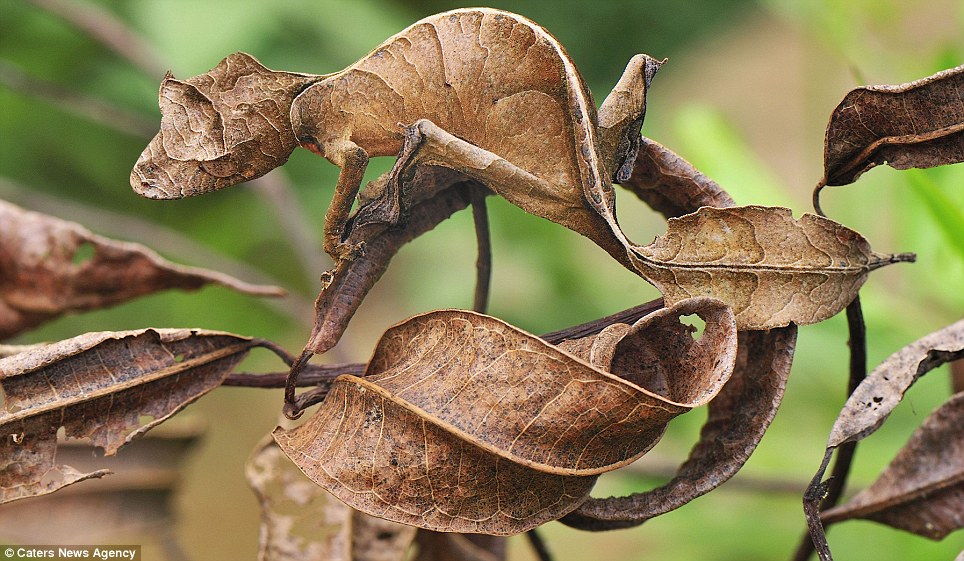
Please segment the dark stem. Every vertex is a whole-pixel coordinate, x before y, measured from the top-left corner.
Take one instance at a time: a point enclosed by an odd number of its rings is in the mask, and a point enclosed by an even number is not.
[[[358,363],[327,365],[306,365],[297,381],[297,387],[309,387],[329,383],[342,374],[359,376],[364,373],[365,365]],[[226,386],[263,388],[276,389],[285,387],[289,372],[279,372],[266,374],[238,373],[229,375],[221,385]]]
[[[258,340],[257,344],[274,352],[287,364],[291,365],[292,377],[287,373],[256,374],[240,373],[229,375],[221,385],[227,386],[265,388],[286,388],[286,403],[297,403],[299,398],[295,394],[295,388],[322,385],[326,386],[338,376],[343,374],[363,376],[368,365],[361,363],[350,363],[334,365],[314,365],[307,363],[314,354],[307,350],[296,358],[278,345],[268,340]],[[589,322],[542,335],[542,339],[552,344],[557,344],[563,341],[595,334],[615,323],[631,323],[661,308],[663,304],[660,298],[635,307]]]
[[[542,335],[539,337],[552,344],[558,344],[566,340],[575,339],[596,334],[610,325],[617,323],[626,323],[631,324],[643,317],[663,307],[663,299],[656,299],[635,307],[627,309],[599,319],[553,332]]]
[[[492,264],[491,242],[488,216],[484,193],[477,189],[471,189],[470,197],[477,240],[476,282],[473,310],[480,313],[485,313],[487,309],[489,296]]]
[[[848,396],[852,394],[862,381],[866,378],[867,370],[866,328],[863,316],[859,294],[846,309],[849,335],[850,358],[849,367]],[[842,444],[837,448],[838,452],[829,479],[823,486],[824,495],[819,504],[819,510],[825,510],[834,507],[843,495],[856,450],[858,441],[850,441]],[[814,551],[814,540],[805,535],[801,541],[794,558],[795,561],[806,561]],[[811,514],[808,511],[808,524],[810,536],[814,534],[813,523],[809,519]],[[827,546],[827,557],[818,549],[822,559],[829,559],[829,546]],[[820,528],[821,535],[826,534],[821,523]],[[819,511],[814,515],[819,519]]]
[[[292,420],[299,418],[304,410],[299,409],[296,397],[296,390],[301,372],[305,369],[314,353],[305,350],[292,365],[286,380],[283,412],[286,417]]]
[[[958,393],[964,391],[964,359],[959,359],[951,363],[950,367],[951,375],[951,385],[952,393]]]
[[[535,528],[526,532],[526,536],[539,561],[552,561],[552,556],[545,542]]]
[[[814,189],[812,195],[812,201],[813,207],[815,211],[819,216],[826,217],[826,215],[823,211],[820,205],[820,195],[822,190],[826,185],[825,180],[821,180]]]
[[[822,561],[832,561],[831,553],[827,542],[824,528],[820,518],[820,506],[827,493],[827,484],[822,479],[828,465],[833,452],[833,448],[827,448],[820,466],[804,494],[803,505],[808,527],[808,534],[801,543],[793,557],[793,561],[805,561],[810,557],[815,547]]]

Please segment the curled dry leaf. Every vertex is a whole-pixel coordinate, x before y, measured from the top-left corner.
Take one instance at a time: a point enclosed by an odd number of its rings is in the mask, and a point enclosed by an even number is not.
[[[369,208],[380,203],[365,198],[351,225],[346,243],[365,249],[352,260],[340,260],[332,271],[323,277],[323,287],[316,301],[316,319],[305,349],[313,353],[323,354],[338,342],[351,319],[369,291],[385,272],[391,260],[403,245],[431,229],[454,213],[466,207],[471,199],[469,189],[481,189],[480,185],[474,185],[463,176],[446,168],[424,166],[413,177],[413,182],[420,185],[419,193],[434,191],[435,196],[422,199],[405,199],[410,210],[405,228],[392,228],[372,217]],[[369,185],[369,191],[379,191],[387,180],[386,175]]]
[[[563,523],[586,530],[604,530],[629,527],[674,509],[714,489],[737,472],[753,452],[778,409],[790,370],[796,337],[796,327],[792,326],[765,331],[746,331],[739,334],[738,355],[733,375],[710,405],[708,419],[686,462],[680,466],[675,477],[665,486],[628,497],[592,498],[562,519]],[[721,187],[664,147],[645,139],[631,179],[623,185],[668,218],[693,213],[701,206],[733,206],[732,200]]]
[[[256,446],[245,468],[248,481],[257,494],[262,508],[259,556],[259,561],[401,561],[415,536],[416,528],[372,517],[348,507],[308,479],[284,454],[269,436]]]
[[[180,266],[167,261],[151,250],[137,244],[117,241],[96,235],[78,224],[23,209],[0,200],[0,339],[7,338],[65,313],[104,308],[136,297],[171,288],[196,289],[213,282],[248,294],[263,295],[283,295],[284,291],[276,287],[251,285],[221,273],[198,268]]]
[[[874,483],[856,495],[845,504],[823,512],[820,516],[825,524],[856,518],[870,519],[929,538],[937,540],[944,538],[947,534],[964,526],[964,393],[957,393],[930,415]]]
[[[869,244],[859,233],[829,219],[810,214],[794,219],[789,208],[746,206],[721,209],[705,207],[691,214],[669,220],[667,233],[659,237],[650,245],[636,248],[632,255],[639,271],[662,292],[667,306],[689,297],[704,296],[719,299],[734,309],[739,329],[769,329],[794,323],[800,325],[820,322],[836,314],[852,301],[870,271],[894,262],[913,260],[913,255],[883,255],[871,251]]]
[[[700,439],[670,482],[658,488],[624,497],[601,499],[591,498],[561,520],[565,524],[585,530],[607,530],[630,527],[675,509],[716,488],[739,471],[752,453],[777,412],[789,376],[796,336],[796,327],[792,325],[767,332],[759,331],[740,332],[736,364],[731,378],[709,405],[709,416],[701,431]]]
[[[82,474],[66,466],[55,466],[58,428],[64,427],[67,438],[88,438],[109,455],[132,439],[160,423],[219,384],[259,341],[225,333],[209,331],[145,329],[137,331],[90,333],[0,359],[0,383],[4,396],[4,408],[0,413],[0,434],[4,435],[0,447],[0,503],[50,492],[85,478],[102,476],[105,472]],[[152,418],[147,422],[140,422],[143,416]]]
[[[926,168],[964,161],[964,65],[906,84],[860,87],[849,92],[833,112],[826,132],[824,185],[844,185],[854,182],[862,173],[884,162],[895,169]]]
[[[833,427],[828,442],[828,448],[834,448],[848,441],[861,440],[876,430],[899,403],[908,389],[918,378],[942,364],[964,357],[964,319],[926,336],[894,353],[876,368],[855,390],[846,402]]]
[[[735,327],[730,309],[713,300],[695,299],[645,317],[633,326],[613,327],[588,346],[591,364],[495,318],[465,311],[441,311],[418,316],[388,330],[377,346],[365,377],[344,376],[337,379],[319,410],[308,422],[293,430],[276,429],[274,437],[284,451],[309,477],[348,504],[370,514],[432,530],[498,534],[518,533],[562,516],[585,499],[597,475],[633,461],[655,444],[670,419],[710,400],[730,376],[735,356]],[[703,336],[694,341],[678,318],[695,312],[707,322]]]
[[[694,212],[703,206],[720,207],[732,207],[736,205],[731,197],[713,181],[697,170],[687,161],[658,143],[645,137],[641,137],[641,143],[631,176],[620,184],[652,208],[668,218],[677,217]]]

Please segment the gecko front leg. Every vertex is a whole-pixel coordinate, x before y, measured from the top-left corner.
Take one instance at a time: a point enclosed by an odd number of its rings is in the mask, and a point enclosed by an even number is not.
[[[324,146],[323,156],[341,168],[331,203],[325,216],[323,249],[336,261],[355,258],[363,249],[362,244],[348,244],[344,242],[349,216],[369,162],[369,155],[364,149],[349,140],[339,140]]]

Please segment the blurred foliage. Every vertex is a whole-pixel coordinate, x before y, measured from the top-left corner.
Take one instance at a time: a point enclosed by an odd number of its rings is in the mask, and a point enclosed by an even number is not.
[[[849,89],[863,83],[902,83],[964,61],[964,7],[955,2],[741,0],[684,3],[667,0],[594,2],[529,0],[488,4],[522,13],[546,27],[566,46],[600,102],[635,52],[671,57],[654,82],[644,134],[670,146],[728,189],[740,204],[785,204],[798,214],[809,209],[810,190],[822,174],[822,134],[831,110]],[[211,251],[269,276],[310,303],[321,271],[294,252],[289,220],[273,208],[259,188],[242,186],[199,198],[162,202],[139,199],[127,186],[130,168],[157,125],[156,91],[162,74],[145,73],[83,32],[23,0],[0,1],[0,198],[82,222],[96,232],[149,244],[177,262],[211,266]],[[620,559],[787,559],[804,528],[799,494],[737,489],[737,483],[778,478],[804,485],[818,465],[831,423],[846,395],[846,325],[841,317],[802,330],[786,400],[762,445],[732,485],[634,530],[587,535],[550,523],[547,537],[559,560],[595,558],[603,550]],[[338,71],[417,18],[458,6],[445,0],[283,0],[278,2],[181,0],[142,2],[105,0],[96,4],[134,29],[179,78],[205,72],[231,51],[248,51],[272,68],[319,73]],[[826,189],[823,201],[828,215],[864,233],[878,251],[918,251],[918,264],[893,266],[874,274],[863,291],[872,366],[903,345],[960,317],[964,309],[962,231],[964,165],[907,173],[877,167],[850,187]],[[655,297],[655,291],[579,236],[490,198],[494,259],[492,313],[532,332],[549,331],[611,313]],[[191,408],[212,420],[206,443],[184,476],[179,533],[186,550],[196,559],[253,558],[257,539],[257,504],[243,482],[242,465],[251,447],[276,424],[282,398],[277,391],[224,389]],[[475,244],[470,214],[461,213],[404,249],[362,308],[331,360],[364,360],[384,328],[421,310],[470,306]],[[196,326],[270,338],[295,351],[305,342],[311,310],[294,316],[254,300],[213,287],[196,294],[167,293],[101,312],[65,318],[20,338],[18,342],[61,339],[86,331],[157,327]],[[840,559],[951,559],[962,546],[959,533],[938,544],[863,521],[832,528],[829,541]],[[929,411],[949,395],[945,368],[921,380],[889,422],[858,450],[853,482],[867,485]],[[338,168],[302,150],[281,171],[317,241]],[[16,73],[115,107],[96,122],[46,98],[10,87]],[[678,462],[696,437],[703,413],[682,417],[641,467]],[[632,238],[644,244],[663,230],[662,219],[623,193],[619,200],[619,219]],[[658,480],[618,472],[605,478],[596,494],[623,493],[657,484]],[[251,370],[277,370],[282,367],[265,354],[247,362]],[[512,559],[531,559],[525,540],[512,540]],[[138,135],[112,126],[129,112]],[[391,159],[373,162],[370,178],[390,167]],[[190,238],[186,244],[165,233],[174,230]],[[140,226],[112,219],[118,212]],[[68,203],[49,210],[51,200]]]

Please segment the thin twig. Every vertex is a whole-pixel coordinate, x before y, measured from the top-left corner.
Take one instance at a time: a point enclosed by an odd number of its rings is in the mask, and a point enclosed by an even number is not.
[[[55,83],[29,76],[17,66],[6,61],[0,61],[0,84],[27,97],[36,98],[49,103],[65,112],[131,136],[148,138],[154,134],[157,126],[139,114],[103,100],[84,95],[61,86]]]
[[[485,198],[485,194],[476,189],[472,189],[470,193],[473,216],[477,241],[476,280],[473,308],[476,312],[485,313],[488,306],[492,265],[491,239],[488,216]]]
[[[167,71],[162,58],[150,44],[143,40],[139,33],[106,9],[96,4],[80,0],[29,0],[36,6],[64,20],[85,33],[150,76],[161,77]]]
[[[804,495],[803,506],[808,528],[808,532],[795,553],[792,561],[806,561],[810,556],[815,548],[823,561],[831,561],[832,557],[826,537],[825,531],[820,516],[820,505],[826,496],[827,484],[823,481],[823,477],[832,455],[833,449],[829,447],[826,451],[820,466],[810,483]]]
[[[845,310],[848,324],[850,354],[848,390],[848,398],[866,377],[867,370],[866,327],[863,316],[859,294]],[[827,510],[837,504],[844,492],[857,447],[858,441],[848,441],[838,446],[836,458],[829,479],[822,487],[823,497],[819,504],[819,511]],[[803,536],[794,557],[794,561],[806,561],[814,551],[815,540],[812,536],[814,529],[813,522],[808,521],[809,532]],[[817,545],[817,552],[824,558],[824,554]],[[824,535],[826,530],[821,523],[820,530]],[[829,555],[829,546],[827,546],[827,555]],[[813,516],[819,517],[818,511]],[[827,539],[823,536],[824,544]],[[808,512],[808,518],[812,513]]]
[[[964,359],[960,359],[950,363],[951,381],[951,385],[952,393],[958,393],[964,391]]]
[[[533,529],[526,532],[526,536],[539,561],[552,561],[553,558],[545,542],[536,529]]]
[[[663,299],[656,299],[635,307],[627,309],[605,317],[578,325],[542,335],[539,337],[552,344],[557,344],[563,341],[597,334],[605,328],[615,323],[626,323],[631,324],[643,317],[663,307]]]
[[[814,189],[812,193],[812,204],[815,211],[819,216],[826,217],[826,215],[823,211],[820,204],[820,196],[823,189],[826,185],[825,180],[821,180]]]
[[[331,382],[338,376],[344,374],[359,376],[363,375],[366,365],[359,363],[327,365],[307,365],[297,382],[297,387],[310,387]],[[288,372],[279,372],[266,374],[238,373],[229,375],[222,384],[223,386],[277,389],[284,388],[288,377]]]
[[[295,388],[327,384],[339,375],[346,374],[358,376],[364,375],[367,365],[363,363],[349,363],[333,365],[314,365],[307,362],[314,355],[306,350],[297,359],[276,345],[267,341],[260,341],[258,345],[269,348],[281,356],[293,369],[297,366],[299,375],[293,378],[287,373],[255,374],[242,373],[229,375],[221,385],[264,388],[285,388],[289,396],[286,400],[293,402],[297,399],[295,395]],[[662,300],[655,300],[605,317],[541,336],[543,340],[556,345],[565,340],[594,334],[615,323],[632,322],[662,307]]]

